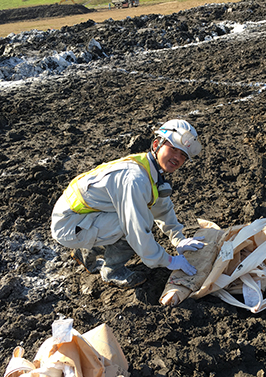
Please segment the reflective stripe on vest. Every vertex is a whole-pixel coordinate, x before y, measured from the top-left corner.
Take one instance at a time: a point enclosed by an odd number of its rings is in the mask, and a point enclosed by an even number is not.
[[[63,194],[71,210],[79,214],[83,214],[100,211],[87,205],[82,196],[78,187],[78,181],[86,175],[91,176],[96,176],[100,173],[116,164],[123,162],[130,161],[135,161],[139,165],[143,167],[147,172],[150,180],[152,191],[152,201],[148,203],[149,209],[155,203],[158,197],[158,192],[156,184],[155,184],[151,175],[150,166],[149,162],[147,158],[147,153],[141,153],[139,154],[129,155],[129,156],[102,164],[95,168],[87,172],[81,174],[72,180]]]

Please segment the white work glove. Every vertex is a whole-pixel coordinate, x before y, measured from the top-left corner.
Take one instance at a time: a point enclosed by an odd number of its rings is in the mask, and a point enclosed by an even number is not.
[[[176,249],[179,255],[182,255],[184,251],[196,251],[199,249],[203,248],[204,244],[204,243],[200,241],[202,240],[206,237],[202,236],[201,237],[197,237],[182,239],[176,248]]]
[[[170,265],[166,267],[170,270],[181,270],[188,275],[193,276],[191,275],[195,275],[197,271],[195,267],[190,264],[187,260],[184,255],[179,255],[177,256],[173,256]]]

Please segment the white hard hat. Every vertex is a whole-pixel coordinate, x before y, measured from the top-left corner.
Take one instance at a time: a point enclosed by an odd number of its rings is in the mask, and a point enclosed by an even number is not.
[[[198,136],[196,131],[194,127],[184,120],[176,119],[168,121],[161,126],[155,133],[156,134],[169,141],[174,147],[179,149],[186,153],[191,161],[193,157],[199,154],[202,148],[200,143],[198,140]]]

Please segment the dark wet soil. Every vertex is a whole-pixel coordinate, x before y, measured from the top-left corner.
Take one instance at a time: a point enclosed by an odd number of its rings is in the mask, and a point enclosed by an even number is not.
[[[74,326],[81,334],[104,322],[111,327],[127,358],[132,376],[261,377],[265,370],[266,334],[266,312],[255,314],[229,305],[210,295],[200,300],[187,299],[178,308],[162,307],[158,301],[170,273],[165,268],[149,269],[136,257],[130,262],[131,268],[146,271],[148,279],[140,288],[125,291],[104,285],[98,275],[90,275],[70,257],[70,251],[56,244],[50,234],[50,217],[54,204],[70,180],[78,174],[108,160],[149,149],[153,128],[174,117],[185,117],[197,128],[204,150],[192,163],[188,163],[171,178],[174,191],[172,198],[179,221],[185,225],[185,236],[193,235],[197,227],[197,217],[216,222],[221,228],[246,223],[266,215],[265,182],[266,169],[265,138],[266,106],[265,24],[266,8],[264,1],[243,1],[238,3],[205,6],[167,16],[149,15],[121,21],[109,20],[97,25],[92,21],[62,29],[41,39],[29,39],[11,46],[10,37],[0,40],[2,65],[10,58],[48,55],[53,51],[85,51],[92,37],[101,44],[103,50],[93,49],[90,62],[80,61],[60,74],[16,83],[12,80],[0,89],[0,184],[1,190],[0,231],[0,355],[2,376],[15,346],[22,345],[25,349],[25,357],[32,361],[38,348],[51,333],[51,326],[59,313],[74,319]],[[247,25],[246,31],[238,34],[229,33],[233,23],[220,24],[226,20]],[[155,237],[169,252],[173,251],[167,239],[154,229]],[[212,32],[221,37],[209,40]]]

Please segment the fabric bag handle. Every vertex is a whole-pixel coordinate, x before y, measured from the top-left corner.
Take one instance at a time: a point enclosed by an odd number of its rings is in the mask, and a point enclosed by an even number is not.
[[[222,288],[226,287],[228,285],[238,278],[241,278],[241,276],[246,274],[252,271],[253,270],[263,262],[266,258],[266,241],[265,241],[258,247],[246,258],[237,266],[234,272],[230,276],[223,274],[221,274],[215,282],[215,284]]]
[[[258,297],[258,301],[257,305],[253,306],[250,306],[238,300],[234,297],[227,291],[223,289],[221,289],[213,293],[213,295],[217,296],[224,301],[232,305],[243,308],[249,310],[254,313],[258,313],[266,308],[266,299],[263,300],[263,298],[261,290],[256,282],[251,276],[250,274],[245,274],[240,277],[243,283],[247,285],[247,286],[255,291]]]

